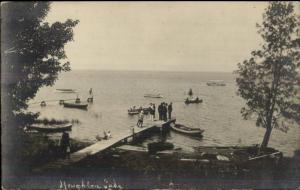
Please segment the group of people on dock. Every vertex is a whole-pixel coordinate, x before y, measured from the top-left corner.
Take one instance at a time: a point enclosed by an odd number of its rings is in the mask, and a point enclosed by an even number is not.
[[[173,107],[171,101],[168,105],[166,102],[161,102],[161,103],[158,107],[159,120],[168,121],[166,120],[171,119],[172,115]],[[150,115],[150,120],[153,121],[155,120],[156,111],[156,107],[154,103],[150,103],[150,105],[148,109],[147,109]],[[141,108],[141,110],[139,114],[137,125],[138,127],[142,127],[144,118],[145,111]]]
[[[161,120],[168,121],[166,120],[171,119],[173,109],[172,102],[171,102],[168,104],[164,102],[163,102],[158,106],[159,120]]]

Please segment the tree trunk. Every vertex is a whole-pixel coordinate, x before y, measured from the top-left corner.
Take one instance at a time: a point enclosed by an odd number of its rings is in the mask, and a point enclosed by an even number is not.
[[[267,127],[263,140],[261,146],[261,148],[265,148],[269,145],[268,144],[270,137],[272,129],[271,127]]]

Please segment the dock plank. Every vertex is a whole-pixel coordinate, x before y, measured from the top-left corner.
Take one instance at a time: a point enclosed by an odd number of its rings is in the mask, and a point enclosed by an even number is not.
[[[70,155],[70,159],[59,159],[53,162],[51,162],[42,167],[36,170],[38,170],[38,171],[56,168],[60,168],[69,165],[73,164],[82,160],[90,156],[94,155],[107,149],[124,140],[133,136],[132,131],[128,131],[128,133],[112,135],[112,137],[106,140],[102,140],[97,142],[96,143],[89,146],[71,154]],[[161,127],[165,124],[175,122],[176,120],[177,119],[172,119],[166,122],[164,121],[152,121],[146,120],[141,128],[136,126],[133,127],[135,135],[143,132],[151,128],[157,127]]]

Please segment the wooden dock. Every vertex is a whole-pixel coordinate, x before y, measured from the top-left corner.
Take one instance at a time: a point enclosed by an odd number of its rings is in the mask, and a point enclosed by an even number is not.
[[[176,119],[171,119],[171,120],[164,122],[166,121],[144,121],[143,127],[140,128],[136,126],[133,127],[131,132],[126,133],[128,134],[123,134],[117,135],[119,134],[112,135],[112,138],[105,140],[98,141],[98,142],[78,151],[73,153],[70,155],[70,159],[59,159],[53,162],[51,162],[42,167],[37,170],[39,171],[43,171],[49,169],[56,168],[61,168],[78,162],[90,156],[97,154],[114,146],[123,142],[126,142],[130,137],[131,139],[134,135],[138,135],[150,129],[157,128],[161,128],[171,123],[176,121]]]

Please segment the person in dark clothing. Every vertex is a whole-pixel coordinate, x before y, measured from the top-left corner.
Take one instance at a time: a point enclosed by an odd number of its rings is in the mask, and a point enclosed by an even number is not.
[[[164,103],[162,101],[161,106],[161,120],[164,120]]]
[[[68,133],[67,132],[63,132],[61,140],[60,145],[63,155],[64,158],[70,158],[70,138]]]
[[[172,102],[170,102],[170,104],[168,106],[168,118],[171,119],[171,115],[173,107],[172,109]]]
[[[155,120],[156,107],[154,103],[153,104],[153,119]]]
[[[162,108],[162,116],[163,114],[162,118],[165,122],[167,119],[167,105],[164,101]]]
[[[168,105],[169,104],[165,103],[165,121],[169,120],[168,119]]]
[[[162,115],[162,120],[165,121],[165,103],[163,101],[162,106],[161,110],[163,111],[161,111]]]
[[[159,120],[162,120],[162,103],[158,106]]]
[[[155,113],[155,107],[153,103],[151,103],[149,109],[150,107],[150,117],[151,121],[154,121]]]

